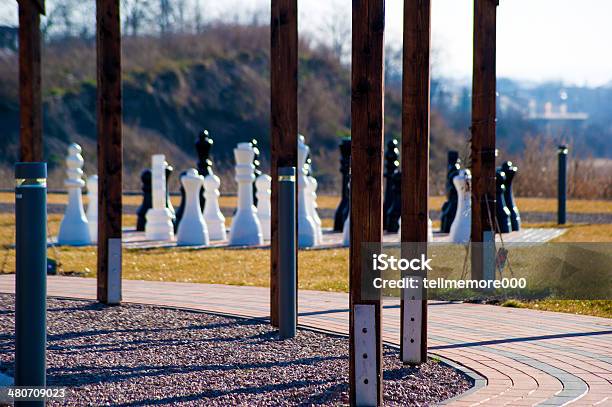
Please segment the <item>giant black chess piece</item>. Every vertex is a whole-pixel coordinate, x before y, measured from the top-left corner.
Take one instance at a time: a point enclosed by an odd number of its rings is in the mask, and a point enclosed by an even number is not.
[[[182,179],[187,173],[187,171],[182,171],[179,176],[179,180],[181,199],[180,205],[178,209],[176,211],[176,221],[174,227],[175,234],[178,230],[178,227],[183,216],[186,204],[186,196],[184,188],[182,184]]]
[[[399,223],[401,216],[401,175],[402,177],[401,171],[396,170],[391,177],[391,192],[392,200],[388,210],[387,211],[387,227],[386,231],[390,233],[398,233],[400,225]]]
[[[511,227],[514,232],[520,230],[521,219],[519,211],[516,205],[512,189],[514,177],[517,175],[518,169],[511,161],[507,161],[502,164],[501,168],[505,172],[506,176],[505,189],[504,193],[504,197],[506,205],[510,212]]]
[[[399,153],[398,142],[396,139],[388,140],[385,156],[385,171],[384,176],[386,180],[383,207],[383,229],[388,231],[388,222],[389,224],[388,213],[390,208],[394,200],[394,193],[392,185],[392,179],[395,173],[399,171]]]
[[[196,139],[195,147],[198,159],[196,165],[199,174],[204,177],[212,173],[212,168],[213,164],[210,158],[210,154],[213,144],[213,140],[209,134],[208,130],[202,130]],[[202,211],[204,210],[205,200],[203,186],[200,190],[200,206]]]
[[[341,142],[339,146],[341,158],[340,159],[340,171],[342,175],[342,182],[341,199],[334,216],[334,226],[333,230],[336,232],[342,232],[344,224],[349,214],[349,206],[350,200],[349,191],[350,169],[351,147],[351,138],[344,138]]]
[[[253,182],[253,186],[252,190],[253,196],[253,203],[256,207],[258,202],[256,195],[257,191],[256,186],[257,177],[258,177],[262,174],[261,167],[261,163],[259,159],[260,157],[260,151],[258,147],[258,141],[254,137],[250,142],[253,147],[254,155],[253,161],[254,171],[255,180]]]
[[[150,169],[144,169],[141,174],[142,189],[143,195],[143,200],[141,204],[137,210],[137,222],[136,231],[145,231],[146,221],[146,214],[148,210],[152,208],[152,174]]]
[[[443,233],[449,233],[452,224],[456,214],[458,203],[458,198],[457,191],[454,185],[453,180],[461,168],[461,161],[459,157],[459,152],[452,150],[448,152],[447,159],[447,166],[446,189],[447,199],[444,203],[441,210],[441,226],[440,231]]]
[[[165,171],[166,179],[166,206],[169,210],[171,214],[171,219],[174,228],[177,228],[177,224],[175,211],[172,205],[170,197],[169,184],[169,180],[174,170],[172,166],[168,164],[166,167]]]
[[[499,229],[498,232],[501,233],[509,233],[511,230],[510,216],[510,212],[506,205],[504,197],[505,192],[506,188],[505,184],[506,180],[506,175],[503,170],[499,167],[496,171],[496,216],[497,224]]]

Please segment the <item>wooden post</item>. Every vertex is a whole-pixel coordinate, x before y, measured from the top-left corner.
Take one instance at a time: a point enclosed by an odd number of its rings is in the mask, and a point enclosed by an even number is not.
[[[99,187],[97,282],[97,297],[100,302],[117,305],[121,300],[121,241],[122,219],[122,110],[121,63],[120,0],[96,0],[97,26],[97,143]]]
[[[431,7],[430,0],[404,0],[403,79],[402,134],[402,224],[401,232],[402,257],[413,258],[427,253],[428,223],[429,218],[428,207],[430,108],[430,37]],[[426,292],[421,282],[418,290],[408,289],[402,290],[401,308],[401,358],[406,363],[424,363],[427,358],[427,307]]]
[[[298,63],[298,23],[297,0],[271,0],[271,59],[270,63],[271,81],[271,155],[272,189],[271,202],[272,209],[271,220],[270,303],[271,322],[272,326],[278,326],[278,304],[279,298],[278,285],[279,244],[278,225],[278,203],[279,193],[278,168],[290,166],[297,167],[297,148],[298,116],[297,97],[298,85],[297,81]]]
[[[44,14],[44,0],[19,0],[19,77],[20,99],[20,162],[39,162],[43,160],[42,119],[41,74],[41,48],[40,13]]]
[[[369,260],[363,258],[362,243],[372,243],[379,247],[370,249],[379,251],[382,240],[382,208],[384,109],[384,33],[385,15],[384,0],[354,0],[352,14],[352,41],[351,154],[350,252],[349,256],[350,296],[350,401],[352,405],[382,405],[382,371],[381,310],[380,292],[371,296],[364,296],[364,292],[372,289],[363,285],[372,283],[361,279]]]
[[[472,176],[472,224],[471,235],[472,247],[471,264],[472,279],[490,278],[492,272],[490,254],[490,243],[494,241],[494,223],[496,214],[495,203],[496,183],[495,168],[496,120],[496,8],[499,0],[474,0],[474,40],[473,65],[471,162]]]

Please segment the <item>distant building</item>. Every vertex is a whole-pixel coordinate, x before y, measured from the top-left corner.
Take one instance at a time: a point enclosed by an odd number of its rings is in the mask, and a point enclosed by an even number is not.
[[[18,48],[18,28],[10,26],[0,26],[0,50],[4,51],[8,51],[17,52]]]
[[[567,95],[566,91],[561,91],[560,103],[556,106],[550,101],[545,102],[542,110],[538,109],[537,102],[533,99],[530,100],[528,106],[527,119],[535,123],[546,135],[556,137],[562,137],[570,135],[583,127],[589,118],[589,114],[584,112],[570,112],[566,103]]]

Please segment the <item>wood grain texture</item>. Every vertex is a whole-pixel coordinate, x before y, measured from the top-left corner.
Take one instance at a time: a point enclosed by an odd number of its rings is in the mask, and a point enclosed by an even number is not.
[[[351,239],[349,259],[350,287],[350,305],[351,311],[350,322],[350,402],[354,405],[356,400],[355,387],[355,370],[354,355],[355,339],[353,331],[354,323],[354,308],[356,304],[371,304],[375,306],[376,329],[377,397],[382,405],[382,353],[381,330],[381,299],[370,299],[362,298],[362,243],[380,243],[382,239],[382,212],[384,105],[384,48],[385,0],[352,0],[352,83],[351,106],[351,174],[350,233]]]
[[[474,41],[473,64],[471,144],[472,196],[472,221],[471,238],[472,242],[482,242],[484,232],[494,230],[492,223],[495,219],[495,155],[496,133],[496,8],[498,4],[498,0],[474,0]],[[482,254],[480,247],[472,246],[472,279],[483,279]]]
[[[297,99],[298,85],[297,77],[298,71],[298,23],[297,0],[271,0],[271,58],[270,62],[271,86],[271,157],[272,187],[271,204],[272,208],[271,219],[271,250],[270,273],[270,312],[272,326],[278,326],[278,266],[279,252],[278,229],[278,167],[297,166],[298,103]]]
[[[96,0],[97,26],[97,141],[99,194],[98,195],[98,247],[97,270],[97,299],[105,304],[108,300],[108,238],[121,238],[122,216],[122,108],[121,63],[120,0]]]
[[[43,161],[42,114],[41,79],[41,42],[39,5],[32,0],[20,0],[18,4],[19,22],[19,84],[20,110],[20,162],[36,162]]]
[[[427,252],[428,223],[429,215],[428,201],[429,191],[429,147],[430,125],[430,53],[431,31],[431,7],[430,0],[405,0],[404,5],[403,74],[402,93],[402,216],[401,241],[408,244],[412,248],[416,242],[422,243],[414,253],[402,253],[402,256],[415,257]],[[423,300],[421,306],[422,310],[421,327],[421,363],[427,360],[427,301]],[[402,299],[401,326],[402,330],[405,325],[403,308],[405,303]],[[401,332],[401,347],[405,346]],[[426,299],[426,291],[422,289],[423,295]]]

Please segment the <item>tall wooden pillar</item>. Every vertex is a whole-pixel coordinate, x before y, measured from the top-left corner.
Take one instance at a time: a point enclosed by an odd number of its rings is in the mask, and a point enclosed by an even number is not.
[[[41,74],[41,48],[40,13],[44,14],[44,0],[19,0],[18,4],[19,14],[19,75],[20,109],[20,155],[19,160],[23,162],[30,162],[43,161],[42,119]]]
[[[428,224],[429,216],[428,207],[430,111],[430,37],[431,7],[430,0],[405,0],[404,5],[403,75],[402,138],[402,226],[401,231],[402,257],[413,258],[427,253]],[[421,363],[427,360],[427,296],[421,280],[419,289],[406,289],[402,290],[401,311],[401,359],[407,363]]]
[[[278,264],[279,256],[278,223],[278,193],[279,189],[278,168],[288,166],[297,167],[298,104],[297,100],[298,84],[297,80],[298,66],[298,23],[297,0],[271,0],[271,59],[270,63],[271,83],[271,154],[272,190],[271,202],[272,208],[271,223],[270,302],[271,322],[273,326],[278,326]]]
[[[122,267],[121,254],[122,204],[122,104],[121,69],[120,0],[96,0],[97,24],[97,143],[99,188],[97,283],[97,297],[100,302],[117,305],[121,300],[121,271]]]
[[[494,242],[495,202],[496,183],[495,172],[496,116],[496,9],[499,0],[474,0],[474,37],[473,68],[471,144],[471,158],[472,182],[472,220],[471,239],[474,244],[472,248],[472,279],[481,279],[491,277],[491,271],[494,277],[494,260],[491,243]]]
[[[380,292],[371,290],[372,281],[361,280],[370,258],[364,259],[363,243],[371,243],[368,251],[379,251],[382,240],[383,137],[384,131],[384,46],[385,0],[352,0],[352,35],[351,160],[350,249],[349,259],[350,291],[350,401],[352,405],[382,405],[382,372],[381,309]]]

